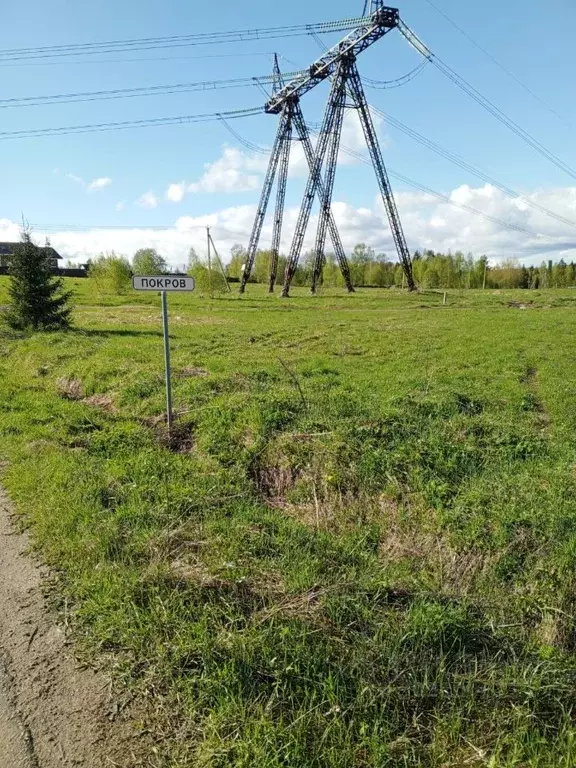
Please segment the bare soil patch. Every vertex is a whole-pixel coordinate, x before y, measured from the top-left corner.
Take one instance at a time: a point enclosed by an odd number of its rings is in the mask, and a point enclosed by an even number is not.
[[[43,593],[49,572],[30,555],[28,537],[15,528],[12,510],[5,492],[0,488],[0,663],[0,731],[1,768],[66,768],[74,766],[90,768],[153,766],[143,755],[147,751],[127,713],[117,714],[119,708],[110,680],[103,673],[87,668],[74,658],[72,646],[57,615],[48,610]],[[4,757],[5,744],[13,751]]]

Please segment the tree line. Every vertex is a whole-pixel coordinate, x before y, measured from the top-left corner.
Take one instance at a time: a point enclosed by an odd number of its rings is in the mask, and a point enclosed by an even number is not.
[[[426,250],[413,253],[413,270],[417,286],[426,289],[528,289],[576,287],[576,263],[562,260],[555,263],[550,260],[538,266],[526,267],[513,258],[491,266],[486,256],[475,257],[472,253],[465,254],[459,251],[444,253]],[[137,250],[131,263],[127,258],[111,253],[101,255],[90,263],[89,274],[102,286],[119,293],[129,287],[132,274],[160,275],[168,272],[167,262],[154,248]],[[348,257],[353,284],[358,287],[400,288],[404,286],[404,274],[400,264],[363,243],[358,243]],[[187,273],[196,279],[199,289],[225,290],[224,274],[231,281],[239,281],[247,259],[246,249],[240,245],[234,245],[231,250],[229,263],[221,270],[218,262],[213,262],[210,272],[205,260],[192,248],[189,253]],[[256,255],[251,277],[253,283],[268,284],[272,252],[260,249]],[[334,253],[327,253],[322,280],[324,287],[344,287],[344,282]],[[302,256],[292,283],[297,286],[310,285],[315,256],[311,250]],[[282,284],[287,257],[280,254],[277,275],[277,284]]]
[[[413,252],[413,268],[415,281],[420,288],[467,289],[489,288],[496,289],[528,289],[576,287],[576,263],[561,260],[555,264],[550,260],[538,266],[525,267],[516,259],[508,259],[497,265],[490,265],[486,256],[477,257],[459,251],[445,253],[426,250]],[[358,243],[348,256],[352,279],[355,286],[392,288],[403,286],[405,278],[401,265],[363,243]],[[334,254],[328,252],[323,274],[323,285],[330,287],[343,287],[344,283]],[[272,253],[264,250],[257,252],[251,281],[267,284]],[[308,285],[312,275],[315,255],[312,251],[305,253],[297,269],[293,285]],[[238,245],[232,248],[228,272],[231,277],[239,279],[246,256],[245,249]],[[277,282],[282,283],[286,260],[285,256],[280,255]]]

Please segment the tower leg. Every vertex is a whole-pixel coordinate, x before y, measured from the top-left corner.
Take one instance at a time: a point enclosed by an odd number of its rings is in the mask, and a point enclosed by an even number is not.
[[[285,131],[283,136],[279,164],[276,204],[272,242],[270,271],[269,288],[269,293],[273,293],[277,274],[284,210],[286,194],[286,190],[292,139],[292,104],[289,103],[286,108],[289,113]]]
[[[319,195],[321,204],[328,213],[328,225],[341,265],[347,265],[346,259],[336,226],[330,211],[330,204],[322,177],[322,168],[330,140],[339,117],[340,94],[345,86],[347,76],[348,62],[342,61],[334,78],[315,152],[312,151],[309,135],[300,107],[296,105],[294,117],[295,125],[303,144],[305,153],[309,163],[310,171],[286,267],[282,297],[288,297],[290,288],[298,263],[315,196]],[[348,270],[347,282],[349,291],[352,287]]]
[[[328,216],[328,229],[336,256],[348,291],[354,292],[349,266],[339,234],[331,209]],[[310,139],[309,132],[304,119],[300,106],[297,105],[294,117],[294,122],[304,149],[305,154],[310,170],[313,170],[315,154]],[[318,192],[321,202],[323,198],[323,183],[320,176],[319,183]]]
[[[393,237],[401,264],[405,274],[409,291],[415,291],[416,287],[413,275],[412,262],[394,197],[386,169],[371,115],[369,109],[360,77],[357,68],[354,64],[350,70],[349,83],[349,89],[359,114],[364,134],[376,175]]]
[[[315,295],[322,273],[325,260],[325,247],[327,230],[331,216],[331,205],[341,136],[344,113],[346,106],[346,94],[347,71],[351,63],[347,60],[343,60],[339,72],[338,90],[334,97],[334,106],[335,114],[332,129],[332,133],[327,152],[326,163],[326,170],[324,178],[324,193],[321,198],[321,202],[316,241],[314,250],[315,256],[311,292]]]
[[[287,129],[291,122],[290,110],[284,110],[282,114],[269,162],[260,201],[247,250],[246,262],[239,291],[242,295],[245,291],[246,285],[251,275],[260,238],[263,224],[278,166],[281,151]]]

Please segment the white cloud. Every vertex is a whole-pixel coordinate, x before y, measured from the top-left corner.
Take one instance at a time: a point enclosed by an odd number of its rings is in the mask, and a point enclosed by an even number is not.
[[[171,184],[168,188],[165,195],[167,200],[177,203],[182,201],[186,193],[188,186],[185,182]]]
[[[231,193],[250,192],[258,189],[262,182],[261,176],[266,170],[268,163],[268,155],[252,152],[245,152],[235,147],[224,146],[221,156],[214,162],[205,164],[203,175],[195,182],[189,182],[183,181],[170,184],[166,191],[165,196],[167,200],[177,203],[181,202],[186,194],[212,193]]]
[[[213,163],[206,164],[203,176],[196,182],[191,183],[188,187],[188,191],[192,193],[206,192],[211,193],[224,192],[222,193],[245,192],[257,189],[260,183],[260,176],[254,174],[254,170],[260,172],[266,169],[268,157],[257,153],[246,153],[234,147],[225,147],[221,157]]]
[[[576,260],[576,230],[569,225],[553,220],[541,212],[488,186],[478,187],[462,186],[452,191],[451,199],[478,209],[491,216],[542,235],[538,237],[523,232],[507,230],[495,221],[486,220],[426,194],[402,191],[396,195],[401,218],[411,250],[428,248],[439,251],[471,251],[477,255],[486,254],[494,263],[514,256],[527,264],[538,264],[549,258],[556,259]],[[174,265],[183,264],[192,245],[201,254],[205,252],[205,227],[210,224],[216,245],[225,260],[233,244],[248,242],[257,206],[252,204],[221,209],[203,217],[181,216],[170,230],[133,228],[120,230],[97,230],[78,232],[35,232],[39,242],[48,233],[54,246],[64,257],[81,261],[102,251],[111,250],[130,255],[143,246],[156,247]],[[345,248],[349,252],[360,240],[394,259],[395,249],[381,199],[377,196],[372,207],[357,208],[341,200],[334,203],[334,214]],[[524,199],[550,209],[576,222],[576,187],[531,191]],[[298,206],[287,208],[281,248],[284,252],[288,251],[298,214]],[[0,240],[13,240],[19,238],[19,225],[15,222],[0,218]],[[272,223],[270,215],[264,225],[261,241],[263,248],[271,243]],[[312,217],[303,249],[313,247],[317,219]],[[159,202],[152,191],[150,201]]]
[[[86,183],[84,179],[72,173],[66,173],[65,176],[69,179],[76,183],[80,184],[82,186],[86,186]]]
[[[136,202],[135,204],[140,207],[146,209],[154,209],[159,205],[159,200],[152,190],[150,190],[142,195]]]
[[[96,178],[87,184],[87,191],[98,191],[104,189],[112,184],[112,179],[108,177],[99,177],[101,178]]]
[[[225,145],[219,158],[211,163],[206,163],[203,175],[196,181],[191,183],[183,181],[170,184],[165,193],[166,200],[177,203],[181,203],[186,194],[211,193],[235,193],[252,192],[260,187],[269,162],[269,155],[258,152],[247,152],[235,147]],[[345,148],[357,152],[366,152],[364,136],[357,112],[353,110],[345,113],[342,129],[342,147],[338,162],[343,165],[356,165],[362,162],[359,158],[345,152]],[[304,177],[310,172],[301,142],[294,141],[291,152],[289,171],[290,177]],[[383,119],[374,112],[373,119],[377,132],[381,130]],[[316,146],[317,136],[311,133],[311,145]],[[386,138],[380,140],[385,144]]]
[[[87,181],[78,175],[67,172],[65,177],[84,188],[88,192],[100,191],[111,185],[114,181],[109,177],[99,177],[95,178],[90,181]],[[54,173],[58,176],[58,169],[54,169]]]

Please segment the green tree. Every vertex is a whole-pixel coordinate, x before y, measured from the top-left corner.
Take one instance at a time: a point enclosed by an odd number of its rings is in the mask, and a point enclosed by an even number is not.
[[[144,248],[139,250],[134,254],[133,261],[133,272],[137,275],[161,275],[167,273],[167,264],[165,259],[153,248]]]
[[[10,304],[5,319],[14,330],[53,330],[70,328],[70,317],[72,309],[70,305],[71,293],[64,290],[62,279],[54,277],[53,272],[51,250],[47,247],[39,247],[33,243],[29,230],[23,229],[21,235],[21,241],[15,248],[10,261],[10,284],[9,288]]]
[[[126,293],[129,289],[131,285],[131,279],[132,273],[129,261],[124,257],[118,255],[113,251],[99,255],[91,264],[89,270],[89,277],[93,278],[99,291],[103,293],[114,293],[120,295]]]
[[[530,274],[526,267],[522,265],[520,272],[520,277],[518,281],[518,288],[523,289],[530,289]]]
[[[198,255],[194,248],[191,248],[189,252],[188,269],[188,275],[194,278],[197,290],[203,293],[221,293],[229,291],[223,275],[218,268],[215,269],[213,263],[210,271],[207,265]]]
[[[365,285],[367,282],[367,270],[371,262],[375,260],[375,250],[363,243],[358,243],[354,248],[350,257],[350,270],[353,284],[357,286]]]
[[[200,258],[197,253],[194,247],[190,247],[188,254],[188,271],[196,267],[200,263]]]
[[[252,276],[258,284],[267,284],[269,281],[270,270],[271,264],[271,251],[257,250],[254,263]]]
[[[247,254],[245,248],[239,244],[235,244],[231,249],[230,253],[231,255],[231,259],[227,267],[227,273],[229,277],[240,279],[242,275],[242,268],[246,261]]]

